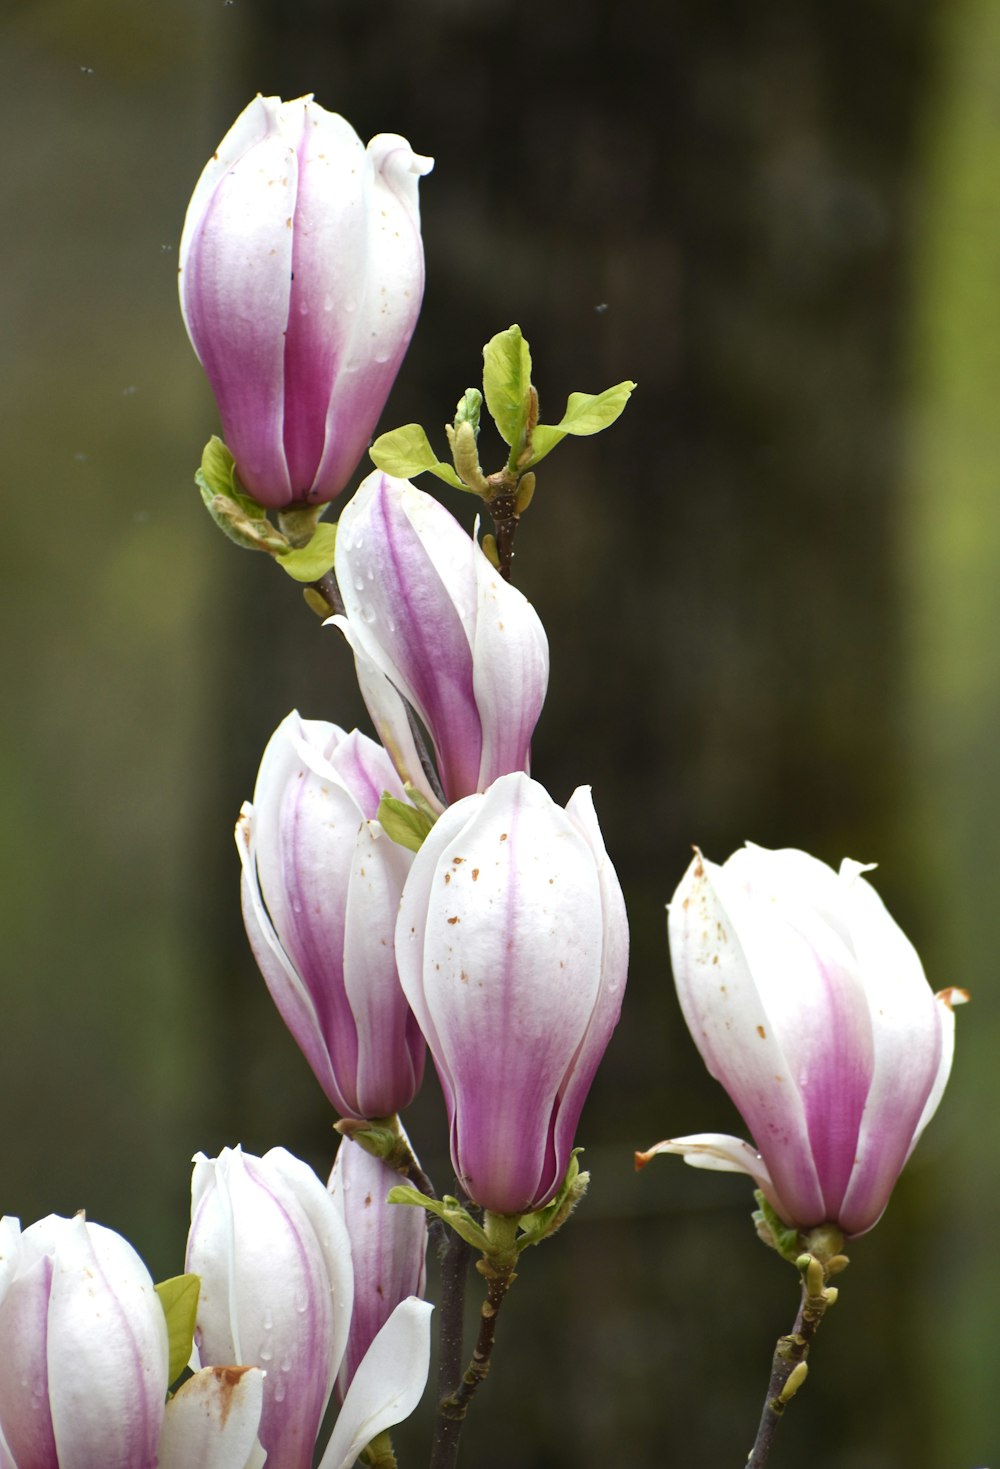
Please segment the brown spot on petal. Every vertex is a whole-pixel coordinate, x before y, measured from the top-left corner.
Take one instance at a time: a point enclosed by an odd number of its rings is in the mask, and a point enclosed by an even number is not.
[[[505,832],[501,834],[499,841],[502,842],[506,841],[508,838],[508,834]]]
[[[214,1377],[221,1385],[223,1390],[220,1396],[220,1414],[221,1426],[225,1426],[232,1404],[233,1397],[243,1375],[253,1369],[248,1366],[215,1366],[210,1369]]]
[[[471,870],[471,877],[473,881],[477,880],[480,873],[480,868],[475,868]]]
[[[450,883],[451,879],[451,873],[446,872],[444,875],[444,880],[445,884]]]
[[[757,1033],[761,1039],[766,1039],[766,1033],[764,1027],[761,1025],[757,1025],[756,1029]]]
[[[449,925],[453,925],[457,924],[460,920],[457,915],[449,918],[447,921]]]
[[[936,994],[935,998],[940,1000],[951,1009],[956,1005],[969,1002],[971,997],[968,991],[962,988],[952,986],[944,989]]]

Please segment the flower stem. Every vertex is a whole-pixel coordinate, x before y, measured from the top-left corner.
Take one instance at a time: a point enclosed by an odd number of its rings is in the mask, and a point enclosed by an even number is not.
[[[510,1249],[491,1258],[484,1255],[475,1265],[487,1284],[486,1297],[481,1307],[479,1330],[470,1362],[459,1380],[451,1376],[452,1388],[440,1398],[429,1469],[453,1469],[457,1462],[460,1433],[471,1401],[478,1388],[488,1375],[495,1339],[497,1314],[516,1275],[514,1268],[516,1253]],[[502,1230],[510,1222],[516,1234],[516,1221],[507,1221],[504,1217],[487,1214],[485,1222],[488,1234],[494,1235],[491,1225]],[[457,1362],[452,1358],[448,1369],[454,1374],[461,1360],[460,1347]],[[442,1355],[444,1351],[444,1324],[442,1320]]]
[[[804,1382],[808,1372],[807,1356],[814,1337],[826,1311],[837,1299],[837,1288],[826,1286],[828,1263],[810,1254],[802,1257],[799,1263],[802,1270],[802,1295],[798,1313],[791,1334],[779,1337],[773,1357],[771,1374],[755,1442],[745,1469],[765,1469],[778,1425],[783,1416],[788,1403]],[[839,1255],[838,1260],[846,1264],[844,1257]]]
[[[442,1228],[438,1252],[441,1270],[440,1300],[438,1318],[438,1339],[439,1351],[437,1385],[438,1407],[431,1460],[432,1469],[451,1469],[456,1464],[463,1417],[455,1417],[445,1410],[445,1403],[450,1404],[461,1383],[464,1357],[464,1311],[469,1262],[473,1253],[472,1247],[455,1231]]]

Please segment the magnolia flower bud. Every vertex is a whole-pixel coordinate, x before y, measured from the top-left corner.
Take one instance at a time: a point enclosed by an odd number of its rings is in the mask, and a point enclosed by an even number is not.
[[[202,1277],[195,1340],[202,1365],[236,1364],[264,1368],[264,1404],[258,1437],[270,1460],[287,1469],[310,1469],[314,1445],[345,1347],[353,1297],[353,1276],[346,1233],[338,1210],[311,1169],[281,1148],[258,1159],[236,1150],[225,1149],[216,1161],[197,1155],[192,1184],[192,1213],[185,1268]]]
[[[257,962],[278,1008],[330,1101],[343,1117],[385,1117],[408,1105],[420,1086],[424,1064],[425,1044],[399,985],[392,938],[400,895],[414,855],[388,838],[374,818],[383,790],[403,799],[404,791],[384,750],[367,737],[318,721],[303,721],[295,711],[284,720],[264,750],[252,805],[245,805],[236,831],[243,867],[242,894],[246,928]]]
[[[564,810],[522,772],[499,778],[484,795],[468,796],[445,811],[418,852],[405,887],[396,932],[396,948],[402,985],[428,1042],[442,1084],[450,1122],[452,1162],[464,1188],[474,1201],[495,1213],[518,1214],[539,1208],[555,1195],[567,1171],[578,1118],[597,1067],[619,1016],[627,969],[628,929],[621,889],[606,853],[588,788],[578,788]]]
[[[410,1296],[423,1297],[426,1278],[425,1262],[427,1233],[426,1218],[422,1210],[387,1203],[388,1191],[402,1180],[386,1163],[346,1138],[339,1145],[328,1188],[343,1218],[350,1241],[355,1283],[353,1311],[348,1342],[337,1383],[338,1396],[343,1399],[366,1352],[398,1304]]]
[[[540,620],[521,592],[503,580],[476,543],[436,500],[405,482],[375,471],[365,481],[344,510],[338,528],[335,569],[346,613],[335,619],[355,652],[361,689],[379,734],[402,776],[438,806],[417,758],[403,700],[412,706],[431,735],[445,801],[485,790],[498,776],[528,769],[531,737],[544,700],[548,677],[548,646]]]
[[[423,292],[424,264],[419,222],[418,181],[433,165],[396,134],[379,134],[365,148],[349,123],[305,97],[289,102],[257,96],[237,119],[202,173],[189,204],[180,245],[179,286],[184,322],[216,396],[226,441],[244,487],[263,506],[327,502],[341,492],[364,453],[413,332]]]
[[[844,860],[838,873],[801,850],[772,851],[749,845],[719,867],[696,854],[669,907],[670,946],[678,996],[689,1028],[711,1074],[723,1084],[748,1125],[754,1145],[724,1135],[704,1134],[662,1142],[637,1158],[641,1164],[657,1152],[678,1152],[692,1165],[750,1173],[782,1220],[801,1229],[829,1222],[850,1237],[866,1232],[879,1220],[900,1172],[941,1099],[951,1066],[954,1041],[952,1005],[968,998],[961,989],[932,994],[917,954],[855,862]]]
[[[154,1469],[168,1383],[168,1344],[165,1318],[148,1271],[130,1245],[112,1230],[87,1222],[81,1214],[70,1220],[52,1215],[22,1231],[14,1218],[0,1220],[0,1462],[26,1469],[83,1469],[99,1463],[105,1469]]]
[[[226,1148],[217,1160],[195,1158],[187,1268],[202,1277],[195,1340],[201,1364],[237,1363],[265,1369],[259,1436],[269,1464],[284,1469],[311,1469],[317,1434],[345,1351],[353,1298],[353,1273],[348,1239],[339,1208],[311,1169],[280,1148],[256,1159]],[[348,1469],[368,1442],[412,1411],[424,1389],[429,1363],[429,1305],[411,1298],[398,1305],[360,1366],[321,1460],[321,1469]]]

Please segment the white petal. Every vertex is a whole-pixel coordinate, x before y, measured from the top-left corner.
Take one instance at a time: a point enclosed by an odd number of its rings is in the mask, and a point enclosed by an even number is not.
[[[420,1400],[426,1384],[429,1367],[431,1304],[410,1296],[397,1307],[376,1337],[357,1370],[320,1465],[320,1469],[350,1469],[365,1446],[380,1433],[409,1416]]]
[[[642,1167],[654,1156],[661,1153],[678,1154],[691,1166],[707,1170],[745,1173],[753,1177],[761,1188],[770,1193],[773,1187],[767,1167],[759,1153],[748,1143],[732,1136],[712,1133],[703,1133],[660,1142],[644,1152],[636,1154],[637,1167]]]

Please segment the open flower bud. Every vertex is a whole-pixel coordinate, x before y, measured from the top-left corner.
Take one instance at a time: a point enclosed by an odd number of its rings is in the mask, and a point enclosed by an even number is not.
[[[422,1210],[387,1203],[388,1191],[401,1181],[399,1175],[382,1160],[346,1138],[340,1143],[328,1187],[343,1218],[350,1240],[355,1282],[353,1311],[348,1342],[337,1383],[338,1396],[343,1399],[365,1354],[397,1305],[409,1296],[423,1297],[426,1278],[425,1262],[427,1234],[426,1218]]]
[[[261,504],[273,508],[332,500],[344,488],[366,449],[414,329],[422,297],[424,264],[419,221],[418,182],[433,166],[398,135],[379,134],[365,147],[348,122],[305,97],[290,102],[258,96],[239,116],[204,169],[189,203],[180,245],[179,290],[185,325],[217,399],[226,441],[245,489]]]
[[[402,985],[425,1035],[441,1081],[449,1116],[452,1161],[463,1187],[475,1202],[496,1213],[519,1214],[539,1208],[555,1195],[566,1173],[581,1108],[620,1012],[627,969],[628,930],[622,892],[603,844],[588,788],[578,788],[564,810],[522,772],[499,778],[484,795],[471,795],[445,810],[418,852],[405,887],[396,932],[396,948]]]
[[[403,699],[413,707],[430,734],[446,803],[485,789],[501,775],[528,769],[531,737],[544,700],[548,678],[548,646],[540,620],[523,594],[506,582],[460,525],[438,502],[409,483],[376,471],[367,478],[344,510],[338,527],[335,567],[346,614],[335,619],[355,652],[361,689],[381,739],[404,779],[433,799],[415,752]]]
[[[754,1145],[726,1135],[702,1134],[663,1142],[638,1157],[640,1164],[657,1152],[678,1152],[692,1165],[750,1173],[782,1220],[801,1229],[829,1222],[849,1237],[863,1233],[879,1220],[900,1172],[941,1099],[951,1066],[954,1041],[953,1005],[967,998],[962,989],[931,993],[917,954],[865,877],[862,864],[845,859],[838,873],[806,853],[792,849],[773,851],[749,845],[719,867],[696,854],[669,907],[669,928],[672,962],[681,1009],[710,1073],[724,1085],[750,1130]]]
[[[236,831],[243,867],[242,894],[245,925],[257,961],[277,1007],[333,1106],[345,1117],[368,1118],[387,1116],[408,1105],[419,1087],[424,1066],[425,1044],[398,981],[392,940],[400,895],[414,854],[390,840],[374,817],[384,790],[402,799],[404,790],[384,750],[362,734],[319,721],[304,721],[294,712],[283,721],[265,749],[251,806],[245,805]]]
[[[6,1217],[0,1224],[0,1463],[35,1469],[154,1469],[167,1389],[168,1349],[166,1322],[149,1273],[132,1247],[118,1233],[77,1216],[71,1219],[49,1216],[20,1232],[17,1221]]]

